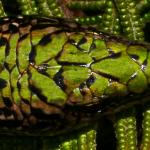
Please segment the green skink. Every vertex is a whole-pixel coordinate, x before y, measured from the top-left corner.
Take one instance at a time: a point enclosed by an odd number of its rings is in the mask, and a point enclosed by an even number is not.
[[[133,41],[129,41],[121,37],[117,37],[102,32],[90,27],[82,26],[69,20],[50,18],[20,17],[11,17],[9,18],[4,18],[0,20],[0,132],[4,132],[9,131],[17,133],[37,134],[41,132],[49,131],[49,134],[54,134],[75,126],[78,124],[89,124],[90,120],[96,120],[101,115],[113,111],[118,111],[123,107],[127,107],[136,103],[147,101],[147,99],[150,95],[149,87],[150,83],[150,44]]]

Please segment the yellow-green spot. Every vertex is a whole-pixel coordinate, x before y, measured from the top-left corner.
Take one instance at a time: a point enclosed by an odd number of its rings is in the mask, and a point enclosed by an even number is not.
[[[61,50],[63,45],[66,41],[67,39],[67,35],[66,37],[65,33],[61,33],[59,34],[55,34],[51,35],[49,40],[51,40],[45,45],[41,45],[39,44],[35,47],[36,51],[36,55],[35,60],[37,65],[42,64],[40,63],[44,63],[43,62],[55,57]]]
[[[16,102],[20,102],[20,98],[17,86],[18,76],[19,78],[19,73],[17,67],[15,67],[10,74],[10,79],[11,83],[10,81],[11,86],[13,89],[12,96],[14,101]]]
[[[1,72],[4,64],[5,56],[5,49],[6,45],[2,45],[1,47],[0,45],[0,72]],[[1,39],[0,38],[0,40],[1,40]]]
[[[74,45],[70,43],[66,43],[63,47],[63,55],[68,54],[74,54],[78,52],[79,51],[77,47]]]
[[[30,38],[29,34],[26,38],[18,42],[18,49],[17,47],[18,57],[17,57],[19,64],[19,71],[22,72],[26,69],[29,63],[29,56],[31,49],[31,45]]]
[[[84,52],[89,52],[93,39],[93,38],[89,36],[85,36],[86,42],[80,45],[79,47],[83,49]]]
[[[77,54],[67,54],[62,56],[60,60],[60,62],[65,62],[76,63],[80,63],[89,64],[93,61],[92,60],[89,56],[90,55],[86,54],[79,53]]]
[[[66,101],[67,97],[65,93],[60,89],[61,88],[57,86],[53,80],[46,76],[37,72],[35,69],[31,68],[31,70],[30,70],[32,75],[29,81],[31,85],[35,87],[40,90],[40,93],[38,94],[41,94],[46,97],[48,103],[54,103],[59,105],[63,105]],[[35,94],[37,94],[36,92]]]
[[[113,41],[109,41],[111,42],[107,42],[107,48],[111,50],[116,53],[118,53],[126,50],[127,46],[126,44],[121,43],[117,42],[117,43]]]
[[[0,74],[0,78],[6,81],[6,86],[5,87],[1,89],[2,95],[4,97],[11,98],[12,100],[11,91],[9,77],[9,73],[5,68]]]
[[[77,32],[79,33],[75,33],[69,36],[70,41],[71,40],[74,40],[75,41],[75,45],[76,44],[85,36],[84,33],[83,33]]]
[[[94,95],[98,97],[102,96],[105,90],[108,86],[108,82],[109,84],[108,79],[105,78],[95,73],[93,74],[95,78],[96,78],[94,83],[90,86],[91,91]]]
[[[142,71],[138,70],[136,73],[136,76],[128,82],[128,86],[129,90],[135,93],[142,93],[147,87],[147,80],[145,76]]]
[[[132,60],[131,60],[129,56],[121,54],[123,55],[117,58],[113,58],[105,59],[99,62],[92,64],[91,67],[94,72],[98,72],[101,73],[99,72],[105,73],[119,79],[120,82],[126,84],[127,82],[131,77],[131,76],[139,70],[140,70],[140,66],[137,64]]]
[[[48,34],[52,34],[51,33],[56,31],[60,29],[59,28],[48,26],[50,27],[43,28],[45,29],[40,29],[32,30],[31,35],[31,41],[33,46],[34,44],[34,46],[38,44],[39,42],[43,37],[44,36]]]
[[[52,79],[56,73],[60,70],[61,66],[62,65],[59,65],[55,59],[52,59],[45,64],[49,66],[47,68],[46,71],[50,76]]]
[[[104,94],[114,96],[118,95],[116,96],[120,95],[118,96],[124,96],[128,94],[127,87],[124,85],[117,82],[113,82],[109,83],[109,84],[104,93]]]
[[[67,86],[69,90],[73,89],[77,87],[83,82],[90,76],[90,70],[87,68],[75,66],[66,66],[62,69],[64,70],[62,74],[63,78],[64,76],[64,82],[66,86],[67,84]]]
[[[94,39],[94,42],[93,43],[95,44],[95,48],[93,49],[89,55],[93,58],[97,60],[98,59],[104,58],[105,57],[109,55],[108,51],[106,47],[105,41],[100,39]]]
[[[144,47],[139,45],[135,46],[137,45],[132,45],[128,47],[127,52],[130,56],[131,54],[131,57],[135,58],[133,57],[136,56],[138,57],[137,61],[141,64],[143,63],[147,56],[147,49]]]
[[[29,88],[28,81],[28,76],[26,72],[25,74],[23,74],[19,80],[20,86],[20,92],[21,98],[28,100],[30,100],[31,94],[31,92]]]
[[[18,34],[13,34],[10,36],[9,43],[10,48],[9,49],[9,54],[10,55],[6,56],[6,60],[5,60],[8,65],[9,70],[13,69],[11,68],[15,66],[16,62],[16,51],[17,43],[19,38],[19,34],[17,33]]]
[[[83,63],[88,64],[92,62],[93,61],[92,59],[87,52],[81,51],[77,49],[77,47],[69,43],[67,43],[63,48],[63,52],[61,56],[60,56],[58,60],[61,62],[77,63]]]

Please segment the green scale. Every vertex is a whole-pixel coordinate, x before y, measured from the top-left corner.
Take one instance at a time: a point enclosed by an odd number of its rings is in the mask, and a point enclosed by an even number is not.
[[[67,19],[49,18],[36,18],[32,17],[16,17],[4,18],[0,20],[0,112],[1,132],[7,133],[7,131],[12,133],[37,135],[42,133],[47,135],[55,135],[73,128],[78,128],[82,126],[90,124],[91,120],[96,121],[103,115],[117,112],[138,103],[145,103],[150,95],[149,89],[150,79],[150,44],[135,41],[131,41],[102,32],[91,27],[82,26]]]

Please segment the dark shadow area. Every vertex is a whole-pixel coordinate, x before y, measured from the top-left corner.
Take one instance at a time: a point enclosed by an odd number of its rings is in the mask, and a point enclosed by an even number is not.
[[[150,22],[148,23],[147,23],[144,29],[144,33],[145,39],[147,42],[150,42]]]
[[[98,129],[97,140],[96,139],[97,143],[97,150],[116,150],[116,144],[115,133],[114,129],[113,124],[110,120],[106,118],[102,118],[99,123]]]

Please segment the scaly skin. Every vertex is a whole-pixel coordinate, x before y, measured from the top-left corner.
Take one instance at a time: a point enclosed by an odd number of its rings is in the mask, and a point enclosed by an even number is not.
[[[45,135],[52,135],[77,127],[77,128],[89,124],[91,120],[96,121],[102,115],[106,113],[116,112],[125,107],[138,103],[145,102],[149,96],[150,72],[150,45],[146,43],[133,42],[98,31],[95,29],[81,26],[68,20],[49,18],[20,17],[18,18],[5,18],[0,20],[0,80],[0,120],[1,132],[8,133],[11,128],[11,133],[14,132],[20,134],[24,133],[37,135],[46,132]],[[142,102],[141,97],[145,99]]]

